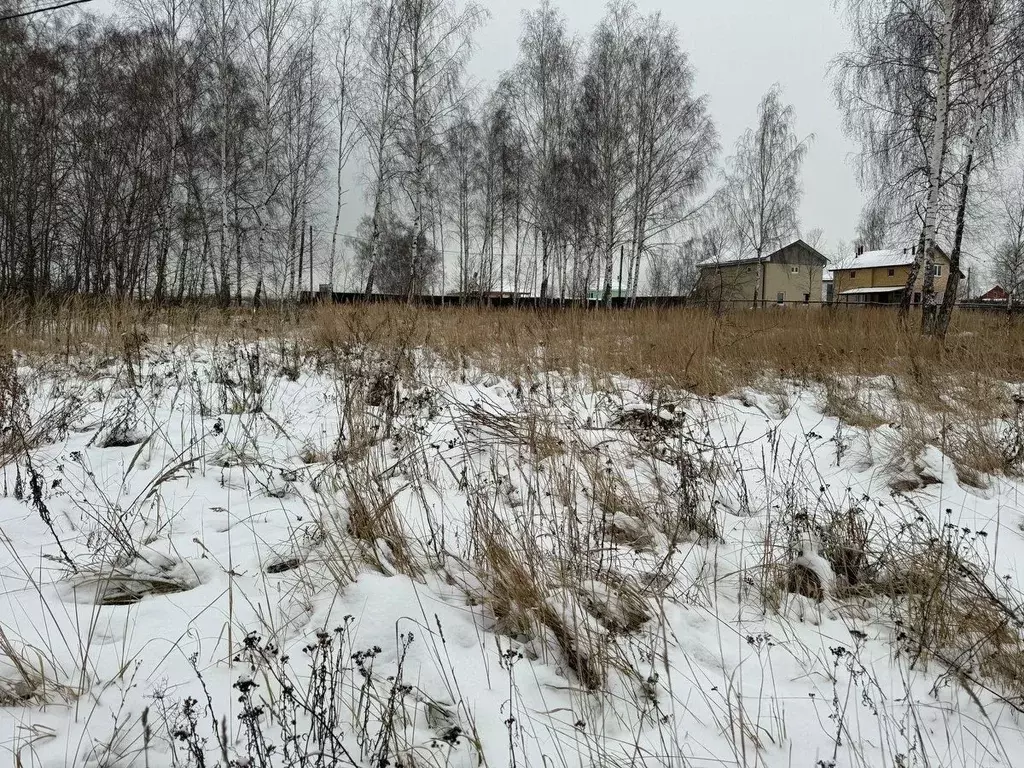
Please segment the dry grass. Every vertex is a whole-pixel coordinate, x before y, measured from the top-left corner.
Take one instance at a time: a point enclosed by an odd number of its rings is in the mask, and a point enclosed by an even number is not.
[[[706,393],[722,393],[754,383],[766,373],[819,381],[828,376],[895,376],[918,381],[924,372],[969,373],[1010,380],[1024,379],[1024,337],[1016,323],[998,314],[958,313],[944,346],[920,337],[912,320],[905,329],[891,310],[877,309],[742,310],[720,316],[701,309],[614,311],[547,311],[448,307],[442,309],[384,305],[277,307],[255,313],[245,309],[217,310],[204,306],[166,307],[77,299],[31,306],[12,300],[0,302],[0,343],[7,348],[56,354],[92,349],[121,357],[143,330],[151,341],[178,341],[199,336],[213,340],[298,337],[315,349],[343,349],[368,342],[431,348],[454,363],[469,359],[484,368],[512,375],[539,368],[566,372],[617,373]]]
[[[986,535],[947,521],[938,531],[927,520],[920,520],[889,543],[894,565],[888,581],[882,585],[891,600],[898,647],[910,658],[913,666],[935,660],[969,690],[985,690],[995,694],[1019,712],[1024,711],[1024,638],[1019,591],[995,578],[987,558],[979,553]]]
[[[923,512],[900,523],[886,522],[879,506],[864,498],[859,506],[848,499],[838,505],[823,497],[812,508],[800,504],[783,512],[764,542],[761,594],[765,607],[780,612],[789,604],[786,595],[799,595],[815,603],[824,603],[838,615],[877,617],[890,624],[895,655],[904,657],[911,668],[933,663],[942,671],[938,685],[949,676],[974,695],[981,690],[994,695],[1019,712],[1024,712],[1024,620],[1021,592],[1007,579],[1000,578],[994,571],[987,549],[987,533],[956,525],[949,509],[941,522]],[[827,562],[831,580],[823,584],[820,571],[808,566],[807,552]]]
[[[396,312],[416,312],[418,343],[433,347],[454,362],[465,357],[508,376],[539,367],[550,370],[615,373],[707,394],[723,393],[755,383],[767,373],[805,380],[823,381],[827,376],[896,376],[914,379],[923,371],[978,374],[1010,380],[1024,378],[1024,335],[999,316],[959,315],[944,347],[902,327],[893,311],[877,310],[741,311],[720,317],[699,309],[645,310],[633,312],[523,312],[473,309],[409,310],[386,307],[322,307],[309,310],[319,341],[347,335],[350,313],[389,315]]]
[[[25,646],[13,639],[4,628],[0,626],[0,664],[9,668],[0,679],[0,707],[15,707],[59,701],[70,702],[77,696],[77,692],[71,688],[58,682],[52,672],[56,667],[47,651]]]
[[[624,375],[656,387],[684,389],[703,395],[726,394],[748,386],[770,391],[779,378],[822,386],[823,411],[851,426],[872,429],[886,423],[898,425],[903,448],[935,444],[954,462],[964,485],[985,486],[989,475],[1024,472],[1024,422],[1004,383],[1024,381],[1024,336],[1015,320],[999,314],[958,313],[944,345],[918,335],[916,322],[901,326],[894,311],[878,308],[827,308],[742,310],[720,315],[701,309],[617,311],[550,311],[472,308],[419,308],[400,305],[308,306],[281,305],[256,312],[243,309],[220,310],[204,306],[168,307],[76,299],[30,306],[14,300],[0,301],[0,344],[12,350],[70,359],[88,349],[100,356],[130,361],[144,339],[154,344],[175,344],[198,339],[237,345],[262,338],[279,341],[281,358],[260,363],[294,369],[301,354],[312,354],[331,366],[342,358],[352,369],[343,377],[386,392],[389,382],[406,371],[409,349],[427,349],[457,371],[484,370],[533,387],[540,371],[587,376],[595,390],[608,386],[609,376]],[[263,392],[243,393],[238,407],[257,408]],[[546,440],[545,449],[557,453],[557,442]]]

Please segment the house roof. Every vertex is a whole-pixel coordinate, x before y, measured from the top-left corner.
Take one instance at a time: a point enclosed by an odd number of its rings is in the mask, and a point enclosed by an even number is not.
[[[746,254],[727,254],[715,259],[707,259],[697,264],[698,268],[704,268],[726,266],[734,266],[748,264],[755,264],[759,262],[771,262],[775,256],[792,247],[799,244],[821,258],[822,263],[827,263],[827,259],[814,248],[798,238],[784,246],[760,258]]]
[[[914,263],[915,256],[911,249],[886,249],[867,252],[853,258],[850,266],[845,268],[852,268],[863,269],[880,267],[908,266]]]
[[[835,272],[840,271],[885,267],[908,266],[914,263],[915,257],[910,249],[883,249],[864,253],[858,256],[849,256],[839,261],[826,270],[822,280],[833,280]]]
[[[998,284],[978,298],[982,300],[1006,300],[1009,296],[1007,291]]]
[[[866,252],[860,255],[849,256],[840,260],[827,269],[823,275],[823,281],[834,280],[834,273],[838,271],[891,267],[910,266],[916,261],[913,247],[904,249],[885,249]],[[942,248],[938,248],[939,252],[946,256]]]
[[[841,296],[874,294],[900,292],[904,290],[904,286],[899,286],[895,287],[870,287],[854,289],[844,291],[839,294]]]
[[[728,254],[716,259],[709,259],[698,263],[698,268],[705,268],[723,266],[732,266],[758,263],[758,257],[740,256],[733,254]],[[770,256],[764,256],[759,261],[768,263]]]

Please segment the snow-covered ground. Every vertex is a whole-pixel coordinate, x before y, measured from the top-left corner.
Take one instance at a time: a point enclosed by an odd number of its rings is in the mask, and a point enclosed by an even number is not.
[[[899,425],[863,430],[823,415],[823,392],[789,383],[712,400],[619,378],[536,373],[508,381],[474,368],[453,369],[429,354],[363,349],[305,358],[285,344],[149,345],[138,359],[23,359],[0,375],[4,475],[0,511],[0,702],[0,742],[17,766],[351,765],[526,766],[1011,766],[1024,761],[1021,692],[1011,684],[1019,651],[1017,583],[1024,564],[1019,481],[993,476],[970,488],[934,446],[915,456],[894,455]]]

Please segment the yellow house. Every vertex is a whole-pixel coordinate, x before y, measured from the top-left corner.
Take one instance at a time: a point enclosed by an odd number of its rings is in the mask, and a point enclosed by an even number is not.
[[[693,295],[697,300],[709,303],[727,303],[763,305],[819,302],[822,294],[822,278],[827,259],[816,250],[800,239],[760,259],[753,257],[727,257],[699,263],[700,273]]]
[[[872,251],[861,253],[831,268],[825,275],[825,300],[830,303],[889,304],[899,303],[915,258],[915,248]],[[935,290],[938,297],[944,293],[950,272],[950,261],[944,251],[937,247],[934,259]],[[923,270],[918,276],[914,291],[913,302],[919,305],[923,289],[924,274]]]

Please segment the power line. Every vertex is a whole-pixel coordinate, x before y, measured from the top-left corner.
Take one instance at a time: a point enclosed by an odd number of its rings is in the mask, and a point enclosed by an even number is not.
[[[58,10],[69,7],[84,4],[93,0],[67,0],[64,2],[49,6],[0,17],[0,22],[22,18],[45,12]]]

